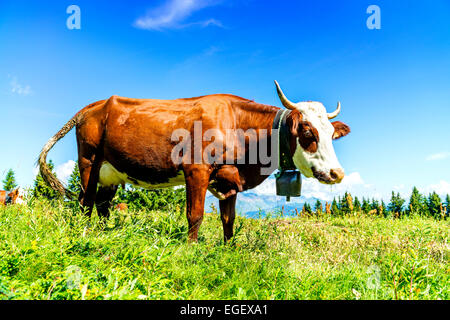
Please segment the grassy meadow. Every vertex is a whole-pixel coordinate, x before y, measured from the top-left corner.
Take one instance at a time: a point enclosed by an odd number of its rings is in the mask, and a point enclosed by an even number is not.
[[[231,243],[223,246],[221,221],[218,214],[206,214],[197,244],[187,244],[187,223],[184,212],[177,208],[164,211],[114,211],[105,226],[94,216],[90,221],[79,213],[78,209],[72,209],[58,202],[35,200],[24,206],[0,207],[0,299],[450,299],[449,222],[417,217],[397,219],[366,215],[293,217],[274,216],[262,219],[237,218],[235,225],[236,236]]]

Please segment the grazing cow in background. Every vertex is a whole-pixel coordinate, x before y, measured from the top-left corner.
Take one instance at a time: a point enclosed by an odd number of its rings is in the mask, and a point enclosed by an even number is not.
[[[149,189],[156,189],[185,184],[187,197],[187,215],[190,240],[197,240],[198,230],[203,218],[206,191],[210,190],[219,200],[225,242],[232,237],[237,193],[253,188],[261,183],[276,169],[254,155],[255,150],[271,150],[272,142],[276,140],[288,150],[288,159],[307,177],[313,177],[323,183],[332,184],[342,182],[344,172],[335,155],[332,141],[348,134],[351,128],[339,121],[329,122],[340,113],[340,102],[334,113],[328,113],[320,102],[304,102],[294,103],[288,100],[276,82],[277,91],[285,110],[228,94],[219,94],[173,100],[135,99],[116,96],[90,104],[77,113],[43,148],[39,157],[40,172],[47,183],[54,189],[63,195],[69,194],[59,180],[53,175],[46,162],[47,155],[51,148],[74,127],[76,127],[78,158],[82,189],[78,199],[89,216],[95,203],[99,215],[108,217],[111,203],[119,185],[126,183]],[[245,135],[242,141],[233,136],[231,140],[223,139],[225,131],[257,133]],[[191,134],[183,137],[182,141],[174,141],[174,135],[181,128]],[[286,133],[282,141],[274,128],[278,123],[283,125]],[[213,161],[205,161],[204,154],[213,145]],[[219,133],[205,138],[212,129]],[[275,158],[272,151],[270,157]],[[194,152],[189,152],[193,146]]]
[[[23,189],[22,188],[18,188],[12,191],[8,191],[0,190],[0,205],[15,204],[22,204],[26,201],[24,201],[25,193]]]

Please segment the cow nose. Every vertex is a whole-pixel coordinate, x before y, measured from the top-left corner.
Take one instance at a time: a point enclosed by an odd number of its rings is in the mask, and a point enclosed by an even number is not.
[[[340,183],[344,177],[345,175],[344,171],[342,169],[338,168],[339,169],[331,169],[330,172],[330,176],[333,180],[333,182],[338,183]]]

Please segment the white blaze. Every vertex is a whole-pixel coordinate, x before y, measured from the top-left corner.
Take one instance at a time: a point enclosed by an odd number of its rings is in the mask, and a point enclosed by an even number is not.
[[[25,190],[23,188],[19,188],[18,190],[18,194],[17,198],[15,202],[15,204],[25,204],[25,199],[24,201],[25,195]]]
[[[317,151],[313,153],[304,150],[297,139],[297,147],[293,159],[294,163],[306,177],[313,177],[312,167],[321,172],[328,175],[330,174],[331,169],[342,169],[342,168],[336,156],[332,142],[332,137],[334,132],[334,128],[327,116],[327,111],[321,102],[300,102],[294,105],[303,114],[303,121],[309,122],[318,132],[319,138]]]

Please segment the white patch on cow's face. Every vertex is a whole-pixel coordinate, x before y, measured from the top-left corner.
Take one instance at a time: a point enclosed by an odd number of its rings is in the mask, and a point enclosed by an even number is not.
[[[25,199],[24,201],[25,195],[25,190],[21,188],[19,188],[18,191],[18,195],[15,201],[15,204],[25,204]]]
[[[303,114],[303,120],[311,123],[313,127],[317,129],[319,136],[318,147],[316,152],[312,153],[304,150],[297,139],[297,147],[293,157],[293,161],[302,174],[309,178],[314,176],[313,167],[316,172],[320,172],[328,176],[329,176],[332,169],[342,169],[336,156],[332,142],[332,137],[334,132],[334,128],[328,118],[326,109],[321,102],[301,102],[296,104],[297,109]],[[320,181],[325,183],[327,181]]]

